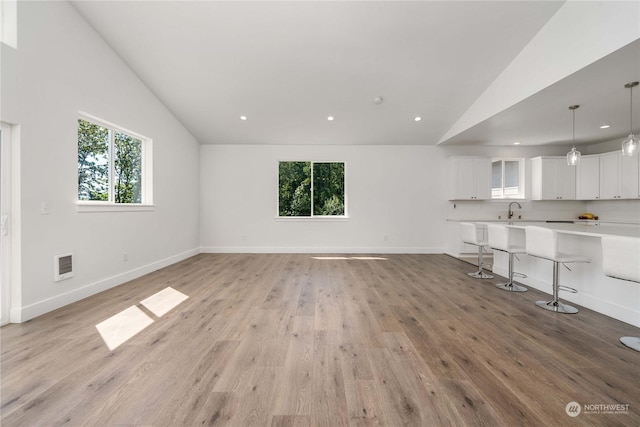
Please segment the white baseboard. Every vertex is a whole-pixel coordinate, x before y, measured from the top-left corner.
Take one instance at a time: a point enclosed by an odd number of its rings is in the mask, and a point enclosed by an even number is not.
[[[432,247],[201,247],[201,253],[304,253],[315,254],[319,253],[342,254],[440,254],[444,253],[444,248],[440,247],[430,248]]]
[[[68,292],[22,307],[16,308],[12,308],[10,314],[10,321],[13,323],[21,323],[64,306],[135,279],[188,258],[200,253],[199,247],[188,251],[183,252],[111,277],[107,278]]]

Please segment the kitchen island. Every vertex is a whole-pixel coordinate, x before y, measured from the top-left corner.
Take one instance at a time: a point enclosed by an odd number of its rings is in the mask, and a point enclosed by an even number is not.
[[[524,230],[527,225],[541,226],[559,231],[559,248],[561,252],[585,256],[591,259],[591,263],[579,263],[567,265],[571,270],[560,268],[560,284],[575,288],[578,293],[561,292],[560,299],[580,305],[630,324],[640,327],[640,285],[634,283],[605,276],[602,270],[602,259],[601,236],[606,235],[628,236],[640,238],[640,226],[634,224],[608,223],[593,224],[589,223],[503,222],[502,223],[520,231],[524,243]],[[514,270],[529,276],[516,281],[550,294],[552,287],[552,265],[550,261],[526,255],[519,255],[520,259],[515,261]],[[494,251],[493,272],[506,277],[508,273],[508,256],[505,252]],[[477,221],[481,227],[491,223],[501,223]],[[638,265],[640,269],[640,259]]]

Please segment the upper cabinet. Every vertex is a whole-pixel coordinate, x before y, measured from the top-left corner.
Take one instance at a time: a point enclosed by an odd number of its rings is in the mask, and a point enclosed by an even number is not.
[[[487,158],[456,157],[449,159],[449,168],[450,200],[486,200],[491,199],[491,159]]]
[[[559,157],[537,157],[531,159],[531,175],[532,181],[531,185],[532,197],[533,200],[572,200],[576,198],[576,168],[568,165],[564,156]]]
[[[640,199],[640,154],[636,153],[634,155],[629,157],[625,156],[621,156],[622,161],[621,166],[622,170],[621,175],[621,190],[622,198],[629,199]]]
[[[576,167],[576,199],[581,200],[600,200],[600,155],[583,155]]]
[[[627,157],[622,155],[622,151],[618,151],[602,154],[600,156],[600,183],[599,192],[600,199],[634,199],[639,197],[638,166],[639,159],[638,155]]]
[[[565,156],[544,156],[531,158],[531,200],[599,200],[640,199],[640,155],[636,154],[630,157],[622,156],[621,149],[613,152],[594,155],[583,155],[576,167],[567,165]],[[454,157],[449,159],[450,200],[491,200],[491,158]]]

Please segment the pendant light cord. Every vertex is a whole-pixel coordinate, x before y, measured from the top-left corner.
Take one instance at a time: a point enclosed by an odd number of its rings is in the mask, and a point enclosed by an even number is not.
[[[633,134],[633,129],[632,120],[633,116],[632,111],[633,104],[632,100],[633,100],[632,96],[633,86],[631,86],[630,89],[630,134]]]
[[[574,149],[575,147],[575,109],[572,109],[573,117],[572,137],[572,142]]]
[[[575,149],[575,111],[578,107],[579,109],[579,105],[573,105],[568,108],[572,111],[573,120],[572,118],[572,139],[573,149]]]

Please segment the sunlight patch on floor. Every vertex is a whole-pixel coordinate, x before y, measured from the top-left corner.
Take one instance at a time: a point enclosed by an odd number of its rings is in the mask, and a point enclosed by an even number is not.
[[[137,307],[133,306],[96,325],[96,328],[103,339],[109,350],[113,350],[153,323],[154,320]]]
[[[313,256],[310,258],[318,260],[386,260],[388,259],[384,257],[364,256],[355,256],[351,257],[339,256]]]
[[[170,287],[168,287],[140,302],[141,304],[158,317],[161,317],[185,300],[189,298],[188,296]]]
[[[102,322],[95,326],[107,346],[109,350],[113,350],[143,330],[154,322],[152,318],[136,306],[132,306]],[[159,318],[163,316],[182,302],[190,297],[170,287],[168,287],[141,301],[140,304],[142,305],[152,313]]]

